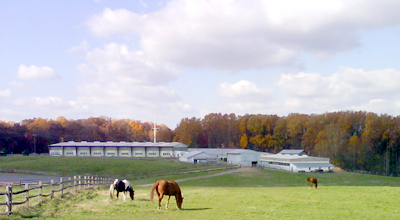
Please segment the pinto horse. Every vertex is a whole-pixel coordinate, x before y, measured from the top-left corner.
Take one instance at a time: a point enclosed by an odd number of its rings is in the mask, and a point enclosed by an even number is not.
[[[318,184],[317,183],[317,178],[309,177],[307,177],[307,186],[308,184],[311,188],[314,184],[315,187],[316,189]]]
[[[151,189],[150,196],[150,200],[154,203],[153,199],[154,191],[156,191],[158,196],[158,209],[161,209],[161,202],[165,194],[168,198],[166,205],[166,209],[168,209],[168,206],[170,199],[171,196],[175,196],[178,210],[179,208],[180,210],[183,202],[183,199],[179,185],[174,181],[173,181],[160,180],[153,184],[153,185]]]
[[[125,179],[123,180],[115,179],[111,185],[110,186],[109,191],[111,199],[115,198],[114,197],[114,190],[118,191],[117,192],[116,194],[118,199],[118,197],[120,192],[123,192],[124,201],[125,201],[127,196],[127,192],[129,192],[130,196],[131,199],[134,200],[134,191],[132,186],[129,181]]]

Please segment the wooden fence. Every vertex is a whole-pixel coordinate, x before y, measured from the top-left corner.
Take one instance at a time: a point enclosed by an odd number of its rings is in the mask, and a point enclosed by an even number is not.
[[[13,192],[13,185],[7,185],[5,192],[0,192],[0,196],[5,195],[5,203],[0,203],[0,206],[5,206],[5,212],[3,213],[0,212],[0,215],[8,215],[12,214],[13,206],[17,205],[21,205],[25,204],[25,206],[29,207],[29,201],[33,198],[38,197],[38,203],[40,204],[43,200],[44,196],[45,197],[55,198],[55,193],[58,193],[60,198],[66,194],[77,193],[82,190],[97,188],[108,186],[112,183],[113,179],[107,178],[88,176],[80,177],[82,176],[74,176],[73,178],[69,177],[60,178],[58,182],[52,179],[50,182],[43,183],[43,181],[33,182],[21,182],[20,185],[25,188],[24,190]],[[13,195],[25,194],[24,201],[17,202],[13,201]],[[46,186],[50,188],[50,194],[43,194],[43,190]],[[30,195],[30,191],[37,190],[39,194]]]

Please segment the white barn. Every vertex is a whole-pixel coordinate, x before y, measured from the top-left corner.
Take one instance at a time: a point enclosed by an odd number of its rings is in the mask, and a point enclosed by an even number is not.
[[[65,142],[54,144],[49,145],[49,155],[54,156],[68,156],[91,157],[163,157],[168,158],[172,157],[177,158],[180,152],[186,152],[189,146],[178,142],[127,142],[123,141],[119,142],[114,142],[110,141],[104,142],[97,141],[91,142],[83,141],[79,142],[69,141]]]
[[[208,154],[202,151],[190,151],[192,152],[187,152],[187,153],[182,155],[179,157],[179,161],[188,163],[197,164],[202,164],[217,163],[217,159],[215,157]]]
[[[298,153],[290,153],[280,154],[282,153],[274,154],[263,154],[260,159],[261,159],[261,166],[294,172],[312,172],[321,171],[326,172],[332,169],[335,166],[329,162],[329,158],[316,157],[308,156],[301,151],[296,152]]]
[[[227,153],[227,162],[233,164],[235,164],[243,166],[258,166],[260,163],[260,152],[255,151],[251,150],[241,149],[235,149],[237,150],[233,150]]]

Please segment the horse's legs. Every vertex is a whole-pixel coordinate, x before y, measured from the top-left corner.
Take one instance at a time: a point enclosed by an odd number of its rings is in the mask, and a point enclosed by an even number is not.
[[[117,197],[118,199],[119,193],[118,189],[116,195]]]
[[[124,201],[125,201],[127,196],[126,193],[128,192],[124,191],[123,194]]]
[[[170,209],[168,207],[171,195],[169,195],[167,201],[166,205],[166,209]]]
[[[158,192],[159,204],[158,205],[158,209],[161,209],[161,202],[163,198],[164,194],[161,194],[161,196]]]

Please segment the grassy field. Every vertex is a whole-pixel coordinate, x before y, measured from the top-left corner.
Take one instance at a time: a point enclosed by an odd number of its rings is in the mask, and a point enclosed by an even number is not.
[[[25,173],[34,174],[38,173],[46,175],[68,176],[79,175],[95,175],[115,177],[131,179],[145,178],[146,177],[182,173],[218,168],[224,168],[223,166],[209,165],[194,166],[190,164],[177,162],[177,160],[169,159],[143,159],[121,158],[112,158],[76,157],[62,157],[40,156],[8,156],[6,157],[0,157],[0,172],[9,172],[12,170],[17,173]]]
[[[131,180],[135,190],[135,201],[128,200],[123,201],[121,197],[117,200],[110,200],[107,189],[85,191],[76,195],[68,195],[64,198],[48,200],[39,206],[28,208],[21,208],[11,216],[2,218],[9,219],[22,219],[26,218],[37,219],[191,219],[400,219],[400,211],[398,205],[400,201],[400,178],[350,173],[322,173],[312,174],[319,182],[318,189],[307,187],[305,178],[311,174],[282,172],[270,170],[254,168],[235,173],[203,179],[180,181],[180,179],[192,176],[192,174],[178,175],[169,174],[164,176],[136,179]],[[180,185],[184,199],[182,210],[177,210],[175,198],[171,198],[169,211],[164,209],[166,198],[162,203],[163,210],[157,210],[157,205],[150,202],[149,197],[150,187],[139,187],[141,184],[152,183],[159,178],[175,179]]]

